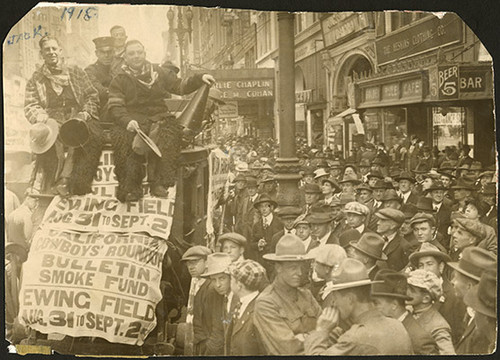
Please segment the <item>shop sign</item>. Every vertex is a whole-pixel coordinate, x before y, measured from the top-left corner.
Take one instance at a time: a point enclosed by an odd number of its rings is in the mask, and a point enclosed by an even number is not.
[[[458,112],[450,112],[445,115],[443,115],[439,113],[434,113],[433,116],[433,125],[436,126],[461,126],[462,124],[462,113]]]
[[[311,103],[312,101],[312,89],[307,89],[309,90],[297,91],[295,93],[295,102],[298,103]]]
[[[322,20],[321,24],[325,47],[327,47],[336,44],[350,35],[354,34],[368,27],[371,23],[369,13],[364,12],[362,13],[341,13],[327,17]]]
[[[489,73],[487,70],[483,69],[466,69],[460,68],[460,82],[459,86],[460,90],[460,93],[479,92],[486,92],[486,78]]]
[[[403,81],[402,84],[402,98],[422,97],[422,83],[421,79],[415,79],[413,80]]]
[[[382,100],[391,99],[398,99],[399,97],[399,83],[393,83],[391,84],[387,84],[382,86]]]
[[[374,86],[376,87],[369,87],[364,90],[365,95],[364,97],[364,101],[367,102],[379,101],[380,97],[380,90],[379,86]]]
[[[218,106],[219,118],[234,118],[238,117],[238,105],[237,101],[226,101],[225,104],[221,105]]]
[[[218,80],[214,86],[222,92],[221,97],[224,99],[251,99],[274,98],[274,83],[273,79],[250,79],[244,80]]]
[[[379,66],[389,62],[398,60],[418,54],[426,52],[436,48],[460,42],[462,41],[462,22],[459,17],[453,14],[447,14],[441,19],[435,16],[430,17],[426,20],[409,27],[405,30],[392,33],[376,41],[376,53]]]
[[[431,98],[440,100],[451,99],[460,99],[463,95],[467,98],[467,94],[483,94],[486,96],[491,96],[491,79],[492,77],[490,68],[484,67],[479,68],[470,66],[449,65],[445,66],[437,66],[429,68],[429,90]]]
[[[438,99],[458,99],[459,95],[459,89],[458,91],[459,83],[459,70],[458,65],[453,65],[449,66],[438,66]]]

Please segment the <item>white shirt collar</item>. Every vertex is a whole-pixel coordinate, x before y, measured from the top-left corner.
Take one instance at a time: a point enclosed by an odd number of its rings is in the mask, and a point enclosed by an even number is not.
[[[258,193],[255,193],[254,195],[249,198],[253,201],[251,202],[254,202],[258,196]]]
[[[438,204],[433,203],[432,205],[435,212],[436,210],[436,212],[440,210],[440,206],[441,207],[443,203],[442,202]]]
[[[406,318],[409,314],[408,310],[406,310],[397,320],[401,322]]]
[[[304,239],[303,243],[305,247],[306,251],[307,250],[312,240],[312,237],[310,236],[305,240]]]
[[[273,213],[270,213],[270,214],[264,217],[263,218],[263,219],[268,226],[270,225],[273,219]]]
[[[257,297],[259,293],[258,291],[255,291],[251,293],[246,295],[241,298],[240,299],[241,304],[238,315],[238,318],[241,318],[242,315],[248,306],[251,301]]]
[[[331,231],[330,231],[324,235],[321,239],[317,239],[320,241],[320,245],[325,245],[331,233]]]
[[[362,224],[361,225],[355,228],[355,230],[356,230],[361,234],[362,234],[365,228],[365,226],[366,225]]]

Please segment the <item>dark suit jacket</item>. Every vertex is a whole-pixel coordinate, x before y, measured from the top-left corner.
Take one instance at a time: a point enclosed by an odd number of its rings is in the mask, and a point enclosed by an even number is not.
[[[383,251],[388,257],[387,261],[386,261],[388,268],[398,271],[402,270],[406,266],[408,262],[408,258],[405,254],[402,244],[403,238],[399,232],[398,232],[395,237],[388,245]]]
[[[438,232],[442,234],[443,236],[441,243],[447,249],[449,249],[449,237],[447,234],[447,230],[451,222],[450,220],[451,214],[451,208],[443,202],[439,210],[435,215],[437,223],[437,228]]]
[[[489,353],[488,348],[489,344],[487,340],[477,332],[475,321],[473,320],[467,326],[463,334],[459,340],[455,345],[455,348],[457,355],[468,355],[487,354]]]
[[[450,325],[453,343],[455,343],[459,340],[463,333],[465,328],[465,325],[463,321],[466,313],[466,308],[464,302],[457,297],[453,286],[449,280],[443,277],[443,298],[435,304],[436,309],[448,323]]]
[[[410,204],[416,205],[418,201],[419,196],[415,193],[412,190],[411,193],[408,198],[406,202],[403,201],[403,204],[412,203]]]
[[[270,264],[263,260],[262,255],[274,252],[272,240],[274,235],[279,232],[283,230],[284,226],[280,219],[274,213],[272,223],[268,227],[264,229],[262,219],[260,216],[258,222],[253,225],[252,232],[252,240],[248,242],[248,247],[245,254],[249,254],[247,258],[260,262],[267,270],[271,268]],[[264,238],[267,243],[261,252],[257,245],[259,239]]]
[[[223,315],[222,308],[223,297],[216,292],[210,280],[207,280],[200,288],[194,299],[193,311],[194,351],[194,355],[223,355],[224,351],[224,333],[221,319]]]
[[[439,350],[436,343],[432,337],[430,333],[426,332],[416,321],[411,314],[407,314],[407,315],[402,322],[407,331],[410,336],[413,348],[414,355],[439,355]]]
[[[232,333],[231,338],[229,355],[234,356],[254,356],[265,355],[265,352],[262,344],[261,344],[259,336],[254,326],[253,318],[255,299],[253,299],[244,311],[240,318],[233,319]]]

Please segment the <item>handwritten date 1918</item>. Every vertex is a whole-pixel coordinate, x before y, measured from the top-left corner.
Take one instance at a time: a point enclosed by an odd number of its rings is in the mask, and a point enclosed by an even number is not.
[[[96,7],[79,8],[71,7],[65,7],[62,12],[61,16],[61,20],[63,20],[67,17],[67,20],[78,19],[84,19],[82,20],[88,21],[94,18],[97,18],[98,14],[98,11]]]

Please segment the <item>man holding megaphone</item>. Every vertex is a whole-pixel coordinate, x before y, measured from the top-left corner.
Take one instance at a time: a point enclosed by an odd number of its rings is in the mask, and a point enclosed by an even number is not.
[[[136,201],[143,197],[142,182],[144,175],[144,162],[148,163],[148,179],[151,195],[158,197],[167,197],[167,188],[174,185],[177,177],[177,170],[183,133],[182,124],[178,123],[164,101],[170,93],[181,95],[193,92],[204,84],[211,85],[215,83],[215,79],[209,74],[195,75],[185,79],[178,78],[175,71],[153,64],[146,60],[146,52],[142,43],[136,39],[125,43],[124,63],[110,84],[108,106],[109,115],[114,123],[111,135],[114,151],[115,171],[119,184],[116,195],[117,199],[123,202]]]

